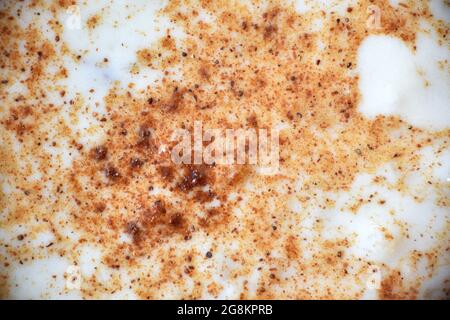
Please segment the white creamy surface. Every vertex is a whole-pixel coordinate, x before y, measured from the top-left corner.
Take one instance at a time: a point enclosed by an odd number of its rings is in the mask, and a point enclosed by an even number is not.
[[[369,36],[364,42],[359,50],[359,58],[358,69],[360,76],[360,87],[362,95],[362,102],[358,109],[369,118],[373,118],[379,115],[398,115],[411,124],[428,129],[439,130],[446,128],[450,125],[450,80],[449,67],[447,61],[449,55],[447,46],[436,44],[434,35],[419,34],[417,42],[417,50],[414,54],[400,39],[387,36]]]
[[[411,194],[396,191],[398,172],[394,165],[387,165],[370,174],[360,174],[354,181],[349,192],[335,193],[319,193],[319,197],[329,197],[337,202],[332,212],[318,208],[303,208],[293,199],[290,205],[294,213],[305,209],[308,214],[301,224],[305,231],[319,218],[324,221],[323,237],[348,236],[357,238],[356,244],[348,253],[402,270],[407,277],[411,272],[413,280],[427,274],[427,269],[408,270],[404,261],[411,250],[426,250],[448,240],[449,208],[436,205],[437,198],[450,198],[450,151],[446,149],[438,160],[433,157],[437,145],[423,150],[423,158],[419,170],[411,170],[406,183],[411,185]],[[433,131],[448,129],[450,125],[450,94],[449,51],[448,44],[439,44],[429,26],[424,25],[424,32],[419,33],[415,52],[400,39],[382,35],[371,35],[364,40],[358,51],[357,73],[360,79],[361,104],[357,107],[360,113],[371,119],[381,115],[396,115],[414,126]],[[164,5],[161,1],[111,2],[108,9],[102,11],[103,16],[97,29],[89,30],[85,24],[89,17],[103,8],[104,1],[89,1],[80,6],[81,28],[65,28],[62,37],[74,54],[83,53],[82,61],[78,65],[68,58],[64,65],[70,70],[68,79],[51,85],[65,87],[68,97],[84,95],[86,108],[101,114],[105,112],[103,99],[113,85],[125,87],[133,81],[139,91],[162,77],[160,73],[149,69],[142,70],[139,74],[132,74],[130,70],[136,62],[136,50],[149,46],[162,36],[171,24],[156,17],[156,11]],[[78,248],[82,254],[76,270],[70,269],[71,262],[54,255],[24,265],[16,264],[10,280],[10,299],[82,298],[76,286],[72,288],[66,276],[72,272],[79,273],[81,280],[97,271],[105,281],[109,281],[109,270],[101,270],[99,247],[87,244]],[[420,298],[438,298],[434,288],[450,276],[449,252],[445,252],[438,258],[434,276],[421,289]],[[306,12],[315,9],[344,11],[353,1],[343,1],[332,5],[319,1],[296,1],[298,12]],[[78,124],[72,124],[86,136],[82,142],[92,146],[103,138],[99,134],[90,135],[90,129],[98,125],[96,117],[80,117]],[[226,275],[238,265],[218,250],[212,260],[218,269]],[[219,298],[237,298],[241,288],[217,276],[215,280],[225,287]],[[433,0],[430,7],[436,16],[449,22],[449,11],[442,1]],[[17,232],[10,234],[0,229],[0,240],[14,245],[22,227],[17,226]],[[357,215],[348,209],[361,198],[367,199],[370,194],[377,194],[372,203],[365,203],[359,207]],[[45,25],[44,15],[38,17],[25,10],[20,21],[34,21],[38,24]],[[105,294],[105,298],[136,298],[135,293],[125,288],[111,296]],[[193,237],[201,251],[209,247],[207,236],[201,233]],[[44,231],[33,246],[46,245],[53,239]],[[255,270],[247,285],[255,292],[260,272]],[[442,186],[442,195],[427,191],[426,186],[430,182]],[[375,176],[384,176],[387,182],[384,186],[372,183]],[[369,285],[364,298],[376,298],[376,293]],[[405,231],[400,228],[396,221],[407,223],[409,237],[405,237]],[[177,296],[176,289],[167,286],[168,298]],[[11,186],[2,178],[2,189],[6,195]],[[148,259],[154,272],[158,273],[158,263]],[[385,232],[392,234],[396,241],[387,241]],[[376,202],[380,200],[386,201],[382,211]],[[62,294],[64,286],[72,289]],[[182,31],[174,34],[183,38]],[[123,274],[122,281],[127,281],[127,276]],[[61,98],[54,96],[55,104]],[[394,210],[395,215],[385,214]],[[62,21],[67,21],[68,17],[61,17]],[[102,63],[105,57],[109,63]],[[229,243],[231,251],[234,243]]]

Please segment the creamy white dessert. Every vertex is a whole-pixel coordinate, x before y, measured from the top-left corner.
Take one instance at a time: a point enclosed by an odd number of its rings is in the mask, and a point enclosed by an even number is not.
[[[0,297],[12,299],[108,298],[114,299],[449,299],[449,257],[450,112],[449,35],[450,8],[447,1],[185,1],[0,1],[1,48],[0,59]],[[235,129],[240,128],[279,129],[279,172],[267,176],[254,164],[174,165],[170,155],[174,129],[193,131],[195,120],[207,128]]]

